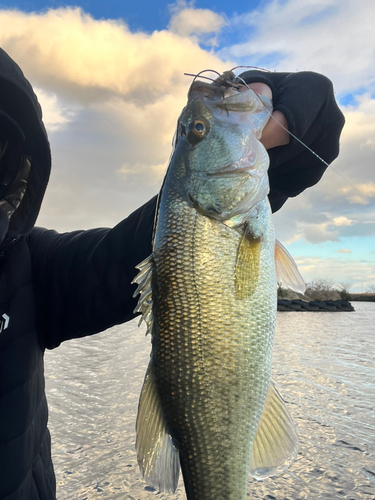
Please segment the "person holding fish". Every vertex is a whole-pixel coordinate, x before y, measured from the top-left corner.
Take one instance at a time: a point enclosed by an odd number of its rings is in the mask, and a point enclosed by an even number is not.
[[[140,407],[137,442],[140,465],[145,476],[160,487],[174,489],[180,460],[189,498],[201,498],[197,492],[208,487],[197,478],[197,466],[192,457],[207,445],[190,439],[186,423],[166,415],[166,448],[173,454],[173,471],[167,471],[164,462],[159,472],[143,455],[150,447],[143,421],[149,409],[144,401],[148,390],[154,405],[165,413],[166,401],[178,406],[172,392],[158,401],[153,390],[165,373],[159,357],[163,340],[155,331],[162,328],[164,302],[157,303],[154,327],[147,299],[150,270],[154,265],[148,257],[154,252],[156,261],[162,253],[164,239],[175,235],[163,226],[170,209],[165,195],[181,188],[173,182],[174,166],[170,171],[159,203],[156,241],[152,238],[156,206],[156,196],[112,229],[96,229],[62,234],[34,226],[49,178],[51,163],[50,149],[39,105],[31,86],[16,63],[0,48],[0,500],[56,500],[56,485],[51,456],[51,440],[47,425],[48,411],[44,387],[43,358],[45,349],[57,348],[63,341],[94,334],[134,318],[137,299],[133,296],[136,286],[132,283],[135,278],[142,292],[140,306],[159,350],[146,380]],[[211,242],[231,231],[236,234],[227,253],[229,261],[235,247],[244,258],[233,264],[236,268],[234,301],[239,300],[250,306],[257,295],[257,307],[274,307],[274,295],[258,295],[256,282],[248,284],[245,278],[249,269],[263,280],[263,260],[272,253],[274,247],[267,194],[272,212],[279,210],[287,199],[319,181],[325,169],[338,155],[340,133],[345,121],[335,101],[331,82],[323,76],[313,73],[273,73],[251,70],[243,72],[233,86],[220,79],[215,85],[226,89],[227,101],[218,98],[213,85],[206,84],[211,96],[206,102],[201,97],[202,84],[195,83],[189,94],[194,102],[180,119],[176,153],[190,144],[197,152],[209,146],[208,133],[222,135],[222,110],[231,110],[228,121],[243,112],[249,115],[242,142],[250,141],[255,151],[248,151],[238,164],[231,160],[225,137],[221,141],[222,153],[228,154],[228,162],[217,171],[213,161],[209,177],[221,192],[214,204],[204,194],[207,183],[199,168],[187,160],[184,168],[195,170],[196,176],[189,177],[189,197],[182,202],[199,225],[209,224]],[[278,405],[277,390],[266,379],[259,386],[261,396],[251,424],[252,434],[263,420],[262,407]],[[220,375],[211,390],[201,387],[210,402],[213,392],[225,398],[217,403],[217,419],[222,404],[238,399],[238,394],[226,394],[227,387],[220,387]],[[237,177],[241,179],[242,200],[245,212],[234,204],[227,205]],[[160,297],[170,300],[168,288],[156,273],[155,282],[160,289]],[[261,475],[260,461],[242,465],[244,475],[252,470]],[[251,121],[262,105],[275,118],[268,121],[262,109],[256,127]],[[183,367],[194,378],[200,374],[199,356],[205,353],[203,344],[196,361],[197,371]],[[273,288],[274,268],[270,263],[267,279]],[[249,455],[249,444],[243,445],[238,455],[242,457]],[[145,278],[137,276],[136,266],[142,261],[146,262],[141,270]],[[181,268],[173,264],[176,274],[192,264],[188,259]],[[291,437],[288,459],[294,452],[293,431]],[[222,421],[232,426],[231,415],[225,414]],[[220,435],[223,423],[209,431]],[[158,261],[154,272],[162,272],[164,264]],[[228,451],[232,446],[230,439],[221,449]],[[221,448],[212,452],[211,460],[217,458]],[[302,141],[319,156],[312,154],[297,139]],[[255,267],[247,257],[257,255]],[[248,193],[257,192],[255,205]],[[230,356],[237,360],[240,351],[234,350]],[[201,240],[202,256],[208,242]],[[235,321],[242,325],[243,316],[239,315]],[[214,352],[220,357],[220,348],[215,346]],[[235,88],[242,84],[243,95]],[[266,230],[259,221],[268,221]],[[258,126],[258,137],[251,137]],[[233,175],[233,164],[239,170]],[[238,382],[245,389],[246,381]]]

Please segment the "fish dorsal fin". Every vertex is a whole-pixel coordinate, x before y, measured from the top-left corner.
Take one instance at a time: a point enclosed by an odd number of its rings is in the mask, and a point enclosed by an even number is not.
[[[277,240],[275,242],[275,262],[276,270],[277,282],[280,283],[286,288],[293,290],[298,293],[304,293],[306,289],[306,286],[303,278],[300,273],[294,260],[284,246]]]
[[[138,286],[133,295],[134,298],[140,293],[140,296],[136,307],[134,313],[142,312],[138,327],[144,319],[147,325],[146,335],[152,331],[153,321],[153,312],[152,289],[151,283],[154,264],[153,256],[152,253],[149,257],[136,266],[139,272],[132,282],[137,284]]]
[[[161,491],[174,492],[177,488],[180,466],[178,450],[174,445],[171,437],[167,430],[163,412],[153,375],[151,362],[150,363],[146,375],[140,398],[136,426],[137,437],[136,440],[136,447],[139,467],[145,479],[149,485]]]
[[[259,274],[260,244],[261,237],[255,238],[249,232],[245,230],[240,242],[237,254],[235,273],[235,287],[238,299],[244,299],[250,297],[254,292],[258,282]]]
[[[250,474],[258,480],[262,480],[268,477],[281,473],[286,470],[295,458],[298,450],[298,438],[296,433],[295,426],[284,403],[273,382],[271,380],[268,392],[265,405],[254,440],[250,465]]]

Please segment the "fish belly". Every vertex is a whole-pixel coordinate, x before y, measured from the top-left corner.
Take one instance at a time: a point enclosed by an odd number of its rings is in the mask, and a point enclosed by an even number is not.
[[[180,459],[188,500],[240,500],[246,498],[246,494],[252,444],[268,390],[276,306],[276,294],[272,234],[264,233],[260,242],[259,271],[258,276],[249,276],[249,280],[255,280],[256,286],[250,294],[239,294],[235,277],[241,234],[221,223],[197,212],[188,201],[177,200],[164,206],[162,198],[154,245],[154,269],[152,281],[154,312],[152,359],[151,365],[168,427],[180,454]]]

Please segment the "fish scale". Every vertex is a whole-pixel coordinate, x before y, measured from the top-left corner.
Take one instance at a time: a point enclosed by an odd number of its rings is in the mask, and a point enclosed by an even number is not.
[[[214,499],[226,498],[241,499],[245,490],[250,464],[250,448],[265,400],[269,382],[270,358],[274,326],[276,293],[269,295],[270,283],[274,285],[275,273],[272,265],[273,233],[270,223],[267,237],[263,237],[261,256],[267,268],[260,279],[258,292],[248,299],[238,299],[236,295],[234,270],[241,237],[239,233],[219,222],[199,214],[184,198],[185,192],[178,193],[178,184],[171,168],[171,174],[166,183],[160,203],[158,223],[153,255],[155,265],[153,276],[155,327],[153,338],[153,369],[164,411],[172,433],[180,444],[185,482],[189,484],[195,498]],[[222,467],[232,472],[223,476]],[[223,466],[218,469],[215,464],[222,462]]]
[[[139,465],[148,482],[161,490],[172,491],[176,489],[180,464],[188,500],[242,500],[246,498],[249,473],[258,478],[270,476],[296,454],[296,439],[293,424],[270,380],[272,350],[276,313],[275,240],[267,194],[267,154],[255,137],[257,128],[265,125],[264,117],[251,122],[251,113],[263,113],[254,95],[229,92],[229,101],[208,102],[202,102],[198,83],[195,98],[190,97],[179,121],[177,140],[160,195],[155,226],[152,256],[139,266],[138,290],[141,294],[137,311],[142,311],[152,335],[152,353],[141,395],[137,420],[137,448]],[[211,87],[204,84],[204,99],[210,96]]]

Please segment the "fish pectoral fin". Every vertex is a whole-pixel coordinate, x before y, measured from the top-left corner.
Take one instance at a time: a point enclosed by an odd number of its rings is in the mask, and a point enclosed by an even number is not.
[[[284,246],[277,240],[275,242],[275,262],[276,270],[277,282],[282,284],[285,288],[288,288],[295,291],[295,292],[304,294],[306,289],[306,285],[304,280],[300,273],[294,260]]]
[[[296,433],[295,426],[284,403],[273,382],[271,381],[269,388],[263,413],[260,420],[253,444],[252,454],[250,464],[250,475],[258,480],[262,480],[268,477],[276,475],[285,471],[290,465],[296,457],[298,450],[298,438]]]
[[[180,467],[179,452],[173,443],[172,438],[167,429],[161,404],[158,394],[152,371],[152,367],[150,362],[141,393],[136,424],[136,447],[139,467],[145,479],[149,485],[161,491],[174,492],[177,487]]]
[[[140,271],[131,283],[136,283],[138,286],[133,295],[135,298],[139,293],[140,296],[136,307],[134,313],[141,312],[141,317],[138,326],[142,323],[143,319],[146,323],[147,327],[146,335],[152,331],[153,323],[153,312],[152,289],[151,283],[154,266],[154,261],[152,253],[151,255],[135,267]]]
[[[235,271],[235,284],[236,294],[239,299],[244,299],[250,297],[254,292],[258,283],[259,273],[260,246],[261,242],[261,238],[252,237],[251,233],[244,231],[238,250]]]

